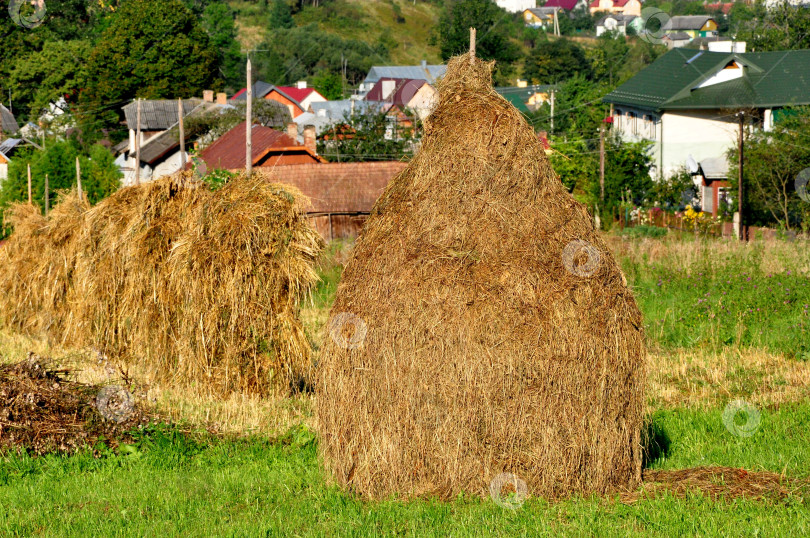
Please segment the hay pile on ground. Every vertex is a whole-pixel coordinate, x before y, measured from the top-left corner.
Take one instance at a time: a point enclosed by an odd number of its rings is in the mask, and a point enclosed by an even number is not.
[[[15,232],[0,253],[0,279],[6,324],[29,333],[43,331],[51,338],[70,345],[89,346],[110,357],[136,363],[155,380],[192,384],[218,393],[235,390],[266,394],[294,389],[310,382],[311,350],[298,316],[298,304],[318,278],[313,267],[323,241],[306,221],[299,193],[263,180],[238,177],[214,192],[185,173],[138,186],[124,188],[95,206],[76,209],[75,197],[67,196],[45,220],[27,206],[14,207]]]
[[[639,490],[625,493],[620,496],[620,500],[628,505],[642,499],[654,497],[664,492],[683,498],[690,492],[699,492],[713,499],[723,497],[779,500],[794,495],[807,495],[810,491],[810,481],[793,479],[776,473],[764,471],[750,471],[738,468],[709,466],[678,470],[645,470],[643,474],[643,487]]]
[[[329,322],[330,334],[319,358],[318,413],[323,461],[336,482],[366,497],[435,495],[446,498],[463,491],[489,495],[491,482],[509,472],[527,484],[529,494],[549,497],[605,491],[636,485],[641,477],[641,433],[644,378],[644,349],[641,316],[625,280],[584,207],[566,192],[545,156],[530,125],[491,86],[491,65],[462,55],[449,61],[436,110],[427,118],[421,151],[379,198],[344,271]]]
[[[145,425],[156,418],[142,408],[126,387],[89,385],[70,380],[68,371],[55,368],[49,360],[31,355],[27,360],[14,364],[0,365],[0,450],[22,448],[34,454],[42,454],[55,451],[73,452],[85,446],[91,446],[102,437],[112,443],[129,440],[126,432],[139,425]]]

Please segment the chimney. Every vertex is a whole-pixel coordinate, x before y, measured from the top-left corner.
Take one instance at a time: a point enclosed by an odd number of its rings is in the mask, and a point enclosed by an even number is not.
[[[427,61],[423,59],[421,62],[421,66],[423,70],[427,70]]]
[[[293,139],[293,141],[297,143],[298,137],[298,125],[293,122],[289,122],[286,127],[286,131],[288,136]]]
[[[317,152],[316,147],[316,130],[314,125],[306,125],[304,129],[304,145],[315,153]]]
[[[227,105],[227,94],[224,92],[220,92],[216,94],[216,103],[219,105]]]
[[[381,95],[382,100],[386,100],[391,97],[395,89],[396,85],[396,81],[392,80],[384,80],[382,83],[382,97]]]
[[[203,93],[203,100],[206,102],[213,102],[214,100],[214,92],[211,90],[204,90]]]
[[[305,81],[298,81],[297,84],[297,88],[300,89],[306,89],[307,87],[307,82]]]

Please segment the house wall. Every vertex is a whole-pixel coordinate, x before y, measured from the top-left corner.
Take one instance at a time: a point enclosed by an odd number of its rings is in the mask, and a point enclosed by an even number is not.
[[[407,107],[414,111],[416,113],[420,120],[424,120],[433,110],[438,100],[438,93],[430,84],[424,84],[416,93],[411,100],[407,103]]]
[[[180,152],[177,151],[165,159],[157,163],[154,168],[146,163],[141,163],[140,181],[145,182],[165,176],[170,175],[180,170]],[[127,159],[119,161],[117,158],[116,162],[122,169],[123,176],[122,181],[123,186],[135,185],[135,161],[134,154]]]
[[[3,160],[1,156],[0,158],[0,181],[3,181],[7,179],[8,175],[8,163]]]
[[[320,215],[308,217],[309,222],[321,236],[324,240],[328,241],[332,239],[347,238],[356,238],[359,234],[364,224],[368,217],[368,214],[363,213],[352,215]]]
[[[289,99],[281,95],[277,91],[273,90],[264,97],[266,99],[274,100],[287,106],[289,110],[292,117],[294,118],[298,116],[304,112],[299,106]]]
[[[496,0],[497,5],[512,13],[522,12],[524,10],[537,7],[537,0]]]
[[[544,27],[553,23],[553,16],[546,16],[542,18],[539,17],[530,11],[526,10],[523,14],[523,18],[526,25],[531,26],[538,28],[540,27]]]
[[[325,102],[328,100],[316,91],[312,91],[301,103],[302,107],[303,107],[304,111],[309,111],[312,103],[321,102]]]
[[[685,165],[690,154],[698,162],[708,158],[724,157],[727,150],[737,143],[737,123],[735,118],[728,117],[719,110],[689,110],[673,112],[669,111],[659,115],[651,110],[618,105],[614,106],[613,129],[621,133],[622,138],[627,141],[647,140],[652,142],[651,153],[655,167],[651,172],[653,177],[657,177],[660,171],[664,177],[669,177]]]

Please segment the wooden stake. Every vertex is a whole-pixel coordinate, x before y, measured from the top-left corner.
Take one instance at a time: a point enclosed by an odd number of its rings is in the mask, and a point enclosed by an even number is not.
[[[179,136],[180,158],[180,170],[184,169],[186,161],[185,154],[184,129],[183,106],[182,99],[178,99],[178,114]]]
[[[744,192],[743,183],[744,173],[743,175],[744,155],[744,114],[741,110],[738,114],[739,122],[738,147],[738,199],[739,231],[738,238],[741,242],[747,239],[745,234],[743,212],[743,196]]]
[[[27,166],[27,181],[28,203],[31,204],[32,202],[32,184],[31,171],[30,162]]]
[[[135,180],[135,184],[138,185],[140,184],[140,150],[141,128],[141,101],[138,97],[136,108],[136,137],[135,141],[136,155],[136,159]]]
[[[247,98],[246,115],[246,173],[248,177],[252,174],[252,97],[253,99],[252,83],[251,62],[248,57],[247,64],[247,91],[246,100]]]
[[[470,30],[470,53],[471,63],[473,63],[476,55],[476,29],[471,27]]]
[[[45,212],[45,216],[47,217],[48,216],[49,208],[49,181],[48,174],[45,174],[44,198]]]
[[[605,192],[605,124],[603,120],[600,126],[600,144],[599,149],[600,157],[599,166],[600,200],[604,202]]]
[[[78,198],[81,203],[83,196],[81,180],[80,165],[79,158],[77,155],[76,160],[76,175],[78,194]]]

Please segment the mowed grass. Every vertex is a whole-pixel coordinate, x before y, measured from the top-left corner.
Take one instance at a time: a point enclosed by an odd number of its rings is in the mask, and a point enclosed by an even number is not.
[[[805,488],[785,500],[709,499],[696,492],[682,499],[666,494],[625,505],[616,498],[575,498],[553,503],[531,497],[517,510],[504,509],[490,499],[464,495],[448,503],[432,500],[364,502],[328,484],[318,460],[313,409],[318,403],[310,396],[281,402],[229,404],[215,416],[229,435],[212,435],[197,427],[156,426],[136,434],[137,441],[114,452],[102,446],[77,455],[34,458],[21,454],[0,455],[0,535],[261,536],[435,536],[652,535],[731,535],[794,536],[810,534],[810,496]],[[648,468],[671,469],[719,465],[774,472],[810,480],[810,362],[804,357],[806,342],[792,333],[805,330],[806,283],[810,269],[810,254],[802,243],[774,242],[741,247],[735,243],[672,238],[644,239],[610,236],[609,243],[624,270],[644,312],[650,349],[647,410],[654,441]],[[323,281],[302,314],[315,348],[323,338],[326,319],[350,245],[334,243],[319,265]],[[735,399],[748,401],[756,413],[731,416],[734,425],[754,424],[750,438],[731,434],[726,406]],[[190,408],[201,403],[175,404],[171,416],[207,423],[208,414]],[[3,354],[23,354],[25,339],[0,337]],[[290,428],[279,437],[280,419],[254,419],[262,413],[283,414]]]
[[[711,500],[698,494],[682,499],[666,495],[625,505],[615,499],[577,498],[551,504],[540,499],[530,499],[516,510],[503,508],[489,499],[462,496],[447,504],[435,500],[363,502],[325,483],[318,463],[315,436],[303,427],[275,440],[254,438],[230,440],[157,428],[143,434],[138,442],[114,454],[34,458],[7,455],[0,464],[0,533],[7,535],[127,535],[262,536],[383,535],[448,536],[589,534],[619,536],[640,532],[650,535],[692,534],[729,535],[806,535],[810,530],[809,498],[797,495],[785,501]],[[806,477],[810,468],[810,433],[805,426],[810,418],[810,405],[804,404],[761,412],[762,427],[751,438],[736,438],[724,428],[719,408],[708,412],[674,410],[655,414],[655,425],[671,439],[667,455],[651,463],[653,467],[670,469],[712,464],[771,470]]]

